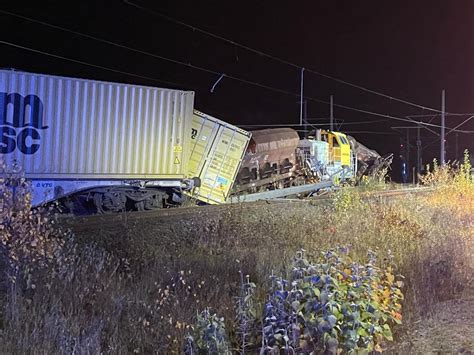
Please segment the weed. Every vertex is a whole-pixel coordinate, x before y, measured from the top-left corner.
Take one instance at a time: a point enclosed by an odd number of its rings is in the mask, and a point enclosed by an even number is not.
[[[289,205],[267,204],[227,208],[220,216],[207,216],[205,210],[176,223],[158,219],[135,222],[131,216],[128,224],[76,229],[74,237],[58,225],[51,210],[30,210],[28,182],[16,173],[1,175],[0,275],[0,341],[6,353],[24,353],[30,351],[41,353],[181,353],[186,335],[199,339],[191,328],[196,322],[196,310],[211,308],[227,331],[227,348],[249,353],[263,347],[337,349],[370,348],[371,341],[383,349],[392,329],[399,319],[401,301],[396,293],[399,273],[404,275],[403,324],[394,329],[393,340],[410,331],[410,324],[422,314],[428,314],[434,305],[458,297],[473,287],[474,187],[467,175],[468,167],[465,161],[460,166],[438,167],[429,173],[423,183],[435,187],[432,192],[389,201],[360,199],[355,189],[341,189],[332,205],[321,206],[302,203]],[[314,311],[315,319],[301,317],[307,314],[305,305],[318,300],[314,287],[328,295],[326,310]],[[367,315],[368,306],[359,306],[357,323],[343,313],[342,304],[350,315],[355,312],[351,304],[367,304],[367,292],[379,304],[374,319]],[[377,260],[372,263],[376,286],[363,279],[369,271],[368,249],[376,252]],[[331,283],[305,285],[305,277],[330,276]],[[346,278],[346,268],[360,276],[358,281]],[[336,248],[346,244],[350,251],[350,257]],[[320,251],[331,250],[338,256],[326,258]],[[374,324],[374,334],[363,326],[364,322]],[[295,260],[294,252],[301,249],[307,250]],[[342,307],[332,307],[331,302],[337,302]],[[359,267],[351,269],[356,260]]]

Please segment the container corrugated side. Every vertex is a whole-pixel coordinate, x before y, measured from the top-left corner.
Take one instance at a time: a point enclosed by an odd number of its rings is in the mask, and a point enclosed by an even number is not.
[[[191,195],[197,199],[210,204],[217,204],[224,203],[229,195],[239,169],[249,141],[251,134],[237,127],[206,114],[194,110],[192,125],[192,142],[189,166],[188,175],[198,176],[201,180],[201,186],[194,189]]]
[[[9,161],[16,159],[23,168],[27,177],[43,179],[67,178],[80,179],[172,179],[185,177],[190,148],[189,134],[191,126],[194,98],[193,92],[70,78],[11,71],[0,70],[0,144],[0,156]]]

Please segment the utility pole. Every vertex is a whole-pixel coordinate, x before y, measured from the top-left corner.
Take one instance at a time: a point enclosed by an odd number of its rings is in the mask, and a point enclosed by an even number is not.
[[[304,138],[307,138],[308,136],[308,127],[307,110],[308,100],[304,100]]]
[[[406,131],[406,162],[407,166],[408,178],[409,180],[410,166],[410,141],[409,128],[407,128]]]
[[[303,122],[303,107],[304,101],[303,103],[304,91],[304,68],[301,68],[301,79],[300,98],[300,126],[302,126]]]
[[[333,131],[334,127],[334,123],[333,108],[333,95],[330,95],[330,131]]]
[[[445,164],[445,91],[443,88],[441,98],[442,101],[441,104],[441,112],[442,110],[441,117],[441,143],[440,162],[443,167]]]
[[[418,126],[417,129],[417,143],[416,141],[417,149],[417,174],[421,174],[422,165],[421,156],[421,151],[422,153],[421,147],[420,128],[420,126]]]

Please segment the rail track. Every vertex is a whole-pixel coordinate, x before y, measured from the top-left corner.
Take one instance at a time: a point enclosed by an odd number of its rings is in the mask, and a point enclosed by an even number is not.
[[[195,219],[206,218],[217,218],[224,213],[234,213],[240,210],[244,210],[248,213],[264,208],[275,210],[292,208],[298,206],[319,206],[330,203],[333,198],[332,192],[326,194],[304,199],[279,199],[262,201],[215,205],[197,206],[161,209],[151,211],[137,212],[125,212],[121,213],[96,215],[77,217],[79,216],[59,216],[58,219],[59,224],[71,229],[76,232],[95,230],[100,230],[106,228],[122,228],[126,225],[135,225],[141,222],[152,221],[161,225],[171,224],[191,218]],[[427,187],[412,187],[408,188],[365,192],[360,192],[362,199],[388,199],[402,197],[411,194],[427,193],[433,191],[433,188]]]

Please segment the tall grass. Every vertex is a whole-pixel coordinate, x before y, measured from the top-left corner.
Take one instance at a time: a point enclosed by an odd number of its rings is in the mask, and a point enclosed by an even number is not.
[[[388,257],[396,266],[396,272],[405,276],[403,324],[396,332],[410,331],[409,324],[440,301],[457,297],[473,286],[474,186],[462,164],[459,168],[436,166],[423,182],[436,187],[433,192],[390,201],[377,199],[369,201],[360,199],[356,190],[348,188],[340,191],[331,206],[296,204],[283,208],[279,205],[262,205],[259,209],[235,208],[226,210],[221,216],[205,218],[201,213],[172,225],[163,220],[135,222],[92,230],[82,229],[74,236],[57,225],[49,210],[31,210],[27,182],[17,174],[4,175],[0,182],[1,192],[0,261],[1,273],[0,306],[0,353],[120,353],[157,354],[182,352],[186,337],[191,334],[199,312],[209,307],[224,320],[231,349],[240,349],[238,316],[235,297],[241,293],[241,275],[248,275],[256,287],[254,292],[256,313],[261,314],[265,293],[271,282],[269,274],[289,275],[292,258],[297,250],[305,249],[308,258],[317,258],[322,251],[341,246],[348,246],[354,259],[364,260],[369,249],[376,251],[381,261]]]

